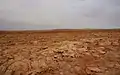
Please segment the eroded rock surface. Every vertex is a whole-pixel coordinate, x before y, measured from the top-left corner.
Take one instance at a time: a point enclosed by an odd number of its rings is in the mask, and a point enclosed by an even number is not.
[[[20,32],[4,32],[0,33],[0,75],[120,75],[120,31],[114,31],[108,30],[109,31],[104,31],[100,30],[102,31],[90,31],[92,32],[84,31],[76,31],[68,32],[70,31],[60,32],[24,32],[18,33]]]

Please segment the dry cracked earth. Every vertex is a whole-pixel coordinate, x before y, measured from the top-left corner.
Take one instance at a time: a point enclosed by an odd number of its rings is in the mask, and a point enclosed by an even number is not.
[[[71,30],[55,30],[51,31],[8,31],[10,32],[5,31],[1,31],[0,34],[0,75],[120,75],[120,30]]]

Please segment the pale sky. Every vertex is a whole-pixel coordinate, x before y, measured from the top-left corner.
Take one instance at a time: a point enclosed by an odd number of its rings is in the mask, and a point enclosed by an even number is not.
[[[73,28],[71,29],[75,28],[79,29],[84,28],[120,28],[120,0],[0,0],[0,30],[15,30],[20,29],[18,30],[25,29],[50,29]]]

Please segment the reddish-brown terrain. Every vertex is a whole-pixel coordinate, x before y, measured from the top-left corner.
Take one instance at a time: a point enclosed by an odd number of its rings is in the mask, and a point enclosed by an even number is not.
[[[4,31],[0,31],[0,75],[120,75],[120,30],[56,30],[50,31]]]

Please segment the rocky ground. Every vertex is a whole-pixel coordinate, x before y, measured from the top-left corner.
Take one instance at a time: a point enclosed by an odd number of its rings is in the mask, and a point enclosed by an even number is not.
[[[85,30],[69,31],[71,30],[65,31],[59,31],[55,30],[57,31],[37,31],[13,32],[9,32],[1,31],[0,34],[0,75],[120,75],[120,30]]]

